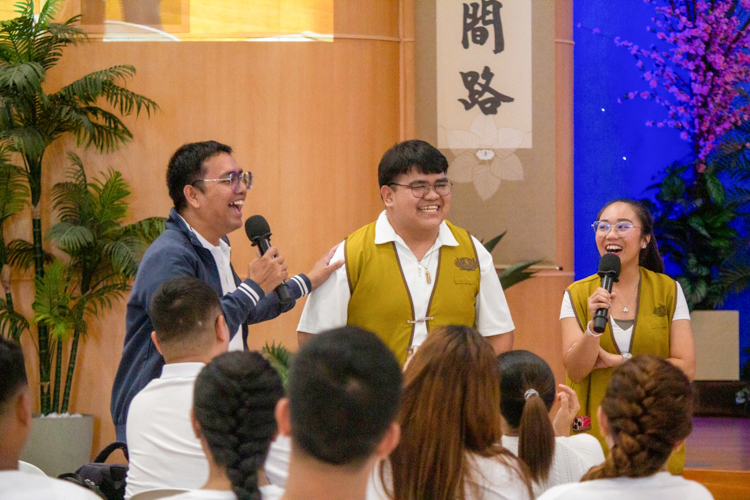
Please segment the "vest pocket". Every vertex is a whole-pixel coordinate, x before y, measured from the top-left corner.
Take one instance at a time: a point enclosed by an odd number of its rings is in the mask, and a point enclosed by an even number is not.
[[[454,283],[457,284],[461,284],[476,285],[477,281],[473,276],[469,276],[455,275],[454,278]]]

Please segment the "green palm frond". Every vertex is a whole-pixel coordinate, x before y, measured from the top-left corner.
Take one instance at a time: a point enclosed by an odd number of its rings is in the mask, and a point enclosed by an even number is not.
[[[528,268],[542,261],[540,260],[535,260],[515,264],[507,268],[500,273],[499,272],[499,277],[503,290],[507,290],[510,287],[531,278],[535,273],[535,271],[527,271]]]
[[[75,328],[75,321],[72,316],[70,306],[72,296],[68,289],[70,278],[69,267],[60,261],[56,261],[46,268],[44,277],[37,277],[35,281],[35,297],[33,305],[34,315],[31,321],[46,325],[50,330],[51,335],[59,341],[64,341],[68,339],[70,334]]]
[[[275,341],[270,345],[266,342],[261,351],[262,355],[268,360],[272,367],[276,370],[280,377],[283,385],[286,391],[288,383],[289,371],[292,362],[293,354],[280,343],[277,345]]]
[[[487,251],[491,253],[499,242],[500,242],[507,232],[508,231],[506,231],[501,234],[489,240],[489,241],[485,243],[483,241],[483,245]]]
[[[162,217],[150,217],[139,221],[124,227],[123,229],[124,235],[136,236],[144,240],[148,244],[152,243],[166,228],[166,219]]]
[[[10,217],[16,214],[22,210],[28,201],[29,194],[26,175],[22,170],[7,161],[6,149],[0,146],[0,224]]]
[[[42,66],[35,62],[25,62],[0,66],[0,95],[18,95],[27,92],[42,92],[42,83],[44,79],[44,70]]]
[[[51,227],[47,232],[46,239],[54,242],[63,251],[71,255],[91,246],[95,240],[95,236],[89,228],[67,222],[61,222]]]
[[[18,342],[23,332],[29,330],[29,324],[25,317],[17,312],[8,310],[8,308],[5,300],[0,299],[0,336],[13,340]]]
[[[106,227],[114,225],[119,226],[121,221],[127,215],[128,204],[125,200],[131,193],[128,183],[123,178],[119,171],[110,170],[107,174],[104,180],[96,179],[91,183],[89,187],[92,193],[91,199],[96,218],[101,226]]]
[[[116,272],[121,273],[129,277],[134,277],[141,257],[147,248],[147,244],[142,239],[132,236],[124,236],[114,241],[105,243],[103,249],[103,253],[109,257],[113,268]]]
[[[17,239],[10,242],[7,246],[7,256],[8,262],[11,266],[21,270],[28,270],[34,266],[34,251],[33,244],[25,240]],[[53,263],[54,258],[49,252],[43,252],[43,260],[45,265]]]

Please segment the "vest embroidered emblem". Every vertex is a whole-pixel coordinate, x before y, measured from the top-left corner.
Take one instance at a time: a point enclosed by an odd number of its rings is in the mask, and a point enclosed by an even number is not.
[[[657,306],[659,307],[655,307],[654,312],[655,315],[659,317],[663,317],[667,316],[668,312],[666,306]]]
[[[454,262],[457,267],[461,270],[468,271],[473,271],[479,267],[478,262],[474,258],[460,257],[462,258],[457,258]]]

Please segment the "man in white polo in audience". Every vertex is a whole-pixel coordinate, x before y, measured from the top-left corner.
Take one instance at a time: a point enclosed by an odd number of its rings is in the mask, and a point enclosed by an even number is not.
[[[32,423],[32,410],[31,395],[27,380],[23,353],[19,344],[0,337],[0,499],[6,500],[64,499],[69,500],[102,500],[95,493],[77,485],[66,481],[50,478],[40,474],[33,474],[19,471],[19,457],[29,435]]]
[[[199,489],[208,479],[208,462],[200,442],[195,436],[190,419],[195,381],[202,368],[213,358],[227,351],[231,337],[218,296],[211,286],[196,278],[184,277],[167,280],[158,287],[152,298],[149,311],[155,330],[152,334],[153,341],[166,363],[159,378],[153,380],[133,398],[128,414],[127,431],[130,460],[126,490],[126,498],[143,491],[158,488],[174,488]]]

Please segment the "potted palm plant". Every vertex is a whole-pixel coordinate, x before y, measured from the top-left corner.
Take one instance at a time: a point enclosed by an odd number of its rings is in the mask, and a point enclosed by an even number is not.
[[[3,222],[19,211],[19,206],[29,202],[32,222],[32,240],[19,239],[0,245],[0,262],[22,270],[33,268],[35,290],[32,323],[18,313],[10,292],[8,267],[2,273],[5,297],[0,304],[0,333],[16,338],[33,325],[36,331],[35,346],[38,353],[40,410],[43,415],[67,409],[77,348],[86,331],[85,315],[109,304],[112,299],[126,290],[133,259],[137,257],[137,238],[146,238],[159,227],[153,220],[127,230],[112,226],[106,234],[97,232],[89,221],[99,227],[105,220],[96,220],[107,213],[98,212],[122,185],[122,177],[104,180],[89,187],[79,167],[79,180],[57,190],[52,203],[61,214],[61,223],[74,227],[68,231],[57,228],[48,239],[69,256],[69,262],[57,262],[43,249],[42,216],[43,168],[48,147],[59,138],[72,134],[80,146],[103,152],[113,151],[133,137],[120,117],[144,112],[149,115],[159,109],[155,102],[126,88],[126,82],[136,74],[130,65],[118,65],[88,74],[54,92],[46,91],[46,76],[59,62],[66,47],[88,41],[85,34],[78,26],[79,15],[58,23],[55,19],[63,0],[47,0],[36,10],[33,0],[23,0],[16,5],[17,18],[0,22],[0,149],[1,165],[0,189],[12,195],[2,207]],[[80,222],[73,221],[73,206],[78,202],[100,204],[97,209],[81,208]],[[62,371],[63,350],[69,345],[71,353],[65,378]],[[69,198],[85,184],[89,194],[84,201]],[[7,152],[22,163],[10,169]],[[90,256],[93,261],[79,251],[99,251],[102,257]],[[83,443],[86,462],[90,451],[90,440]],[[121,205],[107,208],[118,214],[124,210]],[[63,472],[73,470],[78,466],[70,461]],[[121,227],[122,215],[111,220]],[[115,191],[95,191],[105,185]],[[76,235],[82,238],[77,247],[73,240]],[[18,183],[26,183],[27,191],[20,188]]]
[[[56,260],[46,267],[44,276],[36,279],[33,322],[48,327],[54,349],[55,364],[49,367],[52,381],[51,405],[54,412],[67,414],[79,343],[87,332],[87,318],[96,316],[100,310],[111,308],[113,300],[121,297],[129,290],[141,256],[147,247],[164,229],[164,219],[158,217],[148,218],[128,225],[122,224],[128,209],[127,199],[131,189],[118,171],[111,171],[99,178],[89,181],[80,158],[72,152],[69,157],[74,166],[69,175],[69,181],[56,184],[52,191],[53,207],[61,220],[47,231],[46,238],[67,256],[66,261]],[[69,471],[71,461],[79,461],[69,457],[74,444],[81,440],[70,430],[62,432],[58,427],[62,425],[77,429],[83,425],[74,419],[65,422],[37,420],[23,456],[46,471],[63,472]],[[63,372],[63,350],[67,345],[69,353],[67,366]],[[83,462],[87,461],[90,448],[90,443],[81,450]],[[59,455],[49,453],[50,449],[66,450],[58,466]],[[88,432],[87,427],[79,432]]]

